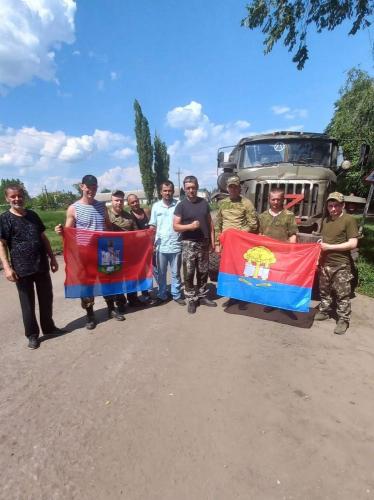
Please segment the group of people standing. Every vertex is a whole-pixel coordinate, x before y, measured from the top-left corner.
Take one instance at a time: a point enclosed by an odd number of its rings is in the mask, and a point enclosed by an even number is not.
[[[94,231],[129,231],[146,229],[152,226],[155,230],[154,248],[155,264],[155,275],[158,286],[157,296],[153,299],[148,292],[143,292],[142,301],[133,293],[105,296],[109,317],[121,321],[125,320],[125,308],[127,301],[131,307],[160,305],[171,299],[180,306],[187,306],[188,313],[195,314],[198,305],[213,307],[218,306],[208,295],[209,252],[221,253],[220,234],[228,228],[234,228],[263,235],[286,242],[296,243],[298,229],[293,212],[284,208],[285,194],[281,188],[272,189],[269,194],[269,209],[258,216],[251,202],[240,194],[240,179],[235,174],[228,178],[227,185],[228,197],[220,202],[214,225],[208,202],[197,195],[199,185],[196,177],[191,175],[184,178],[183,185],[186,196],[181,202],[174,198],[174,184],[170,181],[164,181],[160,187],[161,199],[154,204],[151,211],[141,208],[138,197],[131,193],[127,198],[129,211],[124,211],[125,195],[120,189],[112,191],[110,208],[95,199],[98,183],[95,176],[85,174],[80,185],[82,195],[80,199],[68,207],[65,226]],[[15,185],[7,188],[4,195],[11,208],[0,216],[0,257],[6,278],[17,285],[28,346],[33,349],[39,347],[39,328],[35,314],[35,301],[34,284],[38,295],[40,314],[40,325],[44,335],[58,335],[64,332],[55,326],[52,316],[53,293],[49,269],[55,273],[58,269],[58,265],[45,232],[45,227],[36,213],[24,207],[25,193],[22,186]],[[338,319],[334,332],[341,335],[348,329],[351,311],[350,300],[352,277],[350,251],[357,246],[358,231],[355,219],[344,212],[344,195],[336,192],[329,195],[327,202],[327,215],[322,224],[322,255],[319,267],[321,301],[315,320],[327,320],[335,309]],[[90,330],[95,329],[94,297],[82,297],[81,304],[86,313],[86,327]],[[171,274],[171,298],[167,291],[167,270],[169,266]],[[184,298],[181,289],[181,266],[183,266]],[[59,224],[54,230],[63,236],[64,227]]]

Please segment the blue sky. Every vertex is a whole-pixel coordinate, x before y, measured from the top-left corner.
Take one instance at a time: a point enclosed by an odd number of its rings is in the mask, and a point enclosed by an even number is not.
[[[185,3],[174,0],[151,1],[101,0],[0,0],[0,178],[19,177],[33,195],[39,193],[44,185],[50,190],[68,189],[86,173],[93,173],[99,177],[99,189],[119,187],[129,190],[141,187],[135,144],[133,102],[137,98],[149,122],[152,135],[156,131],[167,144],[171,157],[171,179],[177,181],[176,171],[180,169],[183,175],[194,173],[199,177],[202,187],[214,187],[216,175],[216,151],[218,147],[236,143],[241,137],[270,130],[298,130],[322,132],[331,118],[339,90],[345,80],[347,70],[356,65],[372,73],[373,63],[370,47],[370,32],[366,30],[353,37],[348,37],[349,23],[332,32],[309,36],[310,59],[303,71],[298,71],[284,45],[278,44],[269,55],[263,56],[262,33],[241,28],[239,23],[246,13],[244,0],[191,0]]]

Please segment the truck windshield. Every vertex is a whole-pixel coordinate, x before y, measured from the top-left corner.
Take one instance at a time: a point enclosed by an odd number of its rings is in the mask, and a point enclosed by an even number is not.
[[[316,166],[331,167],[331,143],[327,141],[315,140],[276,140],[256,143],[245,144],[244,157],[241,162],[241,168],[245,168],[258,167],[265,164],[269,164],[285,162],[305,164]]]

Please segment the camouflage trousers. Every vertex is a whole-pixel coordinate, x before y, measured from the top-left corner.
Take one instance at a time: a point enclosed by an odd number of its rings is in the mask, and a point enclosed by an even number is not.
[[[115,302],[117,306],[118,307],[122,308],[125,306],[126,302],[126,298],[123,294],[120,294],[116,295],[104,296],[104,298],[106,302],[108,307],[113,307]],[[86,310],[91,307],[93,307],[95,301],[94,297],[82,297],[81,300],[81,307]]]
[[[197,241],[186,240],[182,242],[182,253],[183,267],[184,285],[185,289],[184,291],[187,302],[196,301],[200,298],[206,297],[208,292],[207,286],[209,261],[209,240]],[[195,289],[194,282],[195,273],[197,282]]]
[[[338,267],[322,266],[319,269],[319,284],[321,301],[319,307],[320,312],[330,313],[333,300],[335,297],[336,305],[336,311],[338,318],[349,322],[351,311],[350,294],[351,296],[351,281],[353,277],[350,266],[348,265],[343,265]]]

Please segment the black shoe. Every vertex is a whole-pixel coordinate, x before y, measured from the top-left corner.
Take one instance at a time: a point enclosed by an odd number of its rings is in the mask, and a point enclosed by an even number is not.
[[[43,332],[43,336],[46,337],[53,337],[62,335],[68,332],[66,331],[68,330],[61,328],[55,327],[55,328],[49,331],[45,332]]]
[[[196,303],[195,301],[191,301],[189,302],[188,303],[188,313],[192,314],[196,313]]]
[[[86,310],[87,315],[86,320],[86,329],[91,330],[93,330],[96,326],[96,319],[93,311],[93,307],[92,306]]]
[[[36,349],[39,348],[40,344],[38,337],[34,337],[29,337],[28,348],[32,349]]]
[[[238,300],[237,299],[229,298],[229,299],[222,303],[222,307],[228,307],[236,304],[237,302],[238,304]]]
[[[128,303],[130,306],[131,307],[135,308],[139,307],[143,307],[149,302],[142,302],[137,296],[136,298],[132,299],[129,300]]]
[[[174,302],[182,306],[185,306],[186,305],[186,301],[183,298],[179,297],[181,298],[174,299]]]
[[[108,319],[112,319],[113,318],[117,320],[118,321],[124,321],[125,319],[124,313],[120,312],[120,311],[113,308],[108,308]]]
[[[158,297],[154,298],[156,299],[150,299],[147,301],[147,305],[152,306],[158,306],[164,304],[166,304],[168,301],[168,299],[162,299]]]
[[[200,305],[204,305],[210,307],[217,307],[217,303],[207,298],[200,298],[199,301]]]

